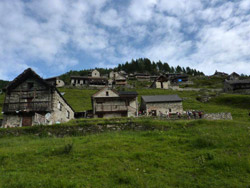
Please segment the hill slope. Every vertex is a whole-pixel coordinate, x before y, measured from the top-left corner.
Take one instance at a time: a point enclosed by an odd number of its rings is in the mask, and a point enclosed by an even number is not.
[[[132,131],[114,132],[109,132],[81,137],[66,137],[62,138],[29,136],[11,137],[7,137],[1,138],[0,149],[0,163],[1,167],[0,180],[0,187],[95,187],[205,187],[246,187],[250,186],[250,156],[249,123],[242,123],[234,121],[191,121],[187,124],[186,122],[180,121],[168,126],[172,127],[167,131],[148,131],[136,132]]]

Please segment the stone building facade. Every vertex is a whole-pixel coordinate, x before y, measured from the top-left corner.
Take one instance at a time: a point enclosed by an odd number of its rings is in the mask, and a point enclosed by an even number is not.
[[[66,122],[74,118],[74,111],[54,85],[47,82],[38,75],[31,69],[27,69],[10,83],[5,90],[6,93],[3,108],[3,127],[15,127],[30,126],[38,124],[52,124]]]
[[[166,115],[173,113],[183,113],[182,99],[177,95],[155,95],[153,96],[143,96],[141,97],[141,101],[140,110],[146,114],[147,115],[157,116]]]
[[[113,117],[134,117],[138,115],[138,108],[137,95],[139,95],[135,92],[118,92],[114,90],[107,87],[106,87],[96,93],[92,96],[92,105],[93,113],[94,117],[98,117],[102,118],[102,117],[106,118]]]
[[[95,69],[96,70],[91,71],[88,76],[91,77],[97,78],[101,77],[101,76],[99,71]]]
[[[111,71],[109,74],[109,78],[111,83],[115,85],[126,85],[127,83],[126,77],[121,74],[118,72]]]
[[[170,85],[170,81],[164,76],[161,76],[157,77],[150,87],[152,88],[163,89],[169,89],[171,84]]]

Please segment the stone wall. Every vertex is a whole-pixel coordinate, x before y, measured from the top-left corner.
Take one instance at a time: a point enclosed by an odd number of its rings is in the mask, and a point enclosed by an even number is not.
[[[165,89],[168,89],[170,84],[170,82],[163,82],[163,88],[161,86],[161,82],[155,82],[155,88],[159,88],[162,89],[160,88]]]
[[[132,130],[136,131],[153,130],[159,130],[163,131],[169,129],[169,126],[165,125],[157,126],[152,125],[148,125],[145,123],[126,122],[124,123],[120,123],[100,124],[89,125],[67,126],[63,125],[43,126],[36,126],[30,127],[16,128],[4,129],[0,129],[0,138],[6,136],[15,136],[26,135],[47,136],[55,136],[59,137],[70,136],[80,136],[93,133],[101,133],[107,131],[111,131]]]
[[[61,122],[66,122],[72,119],[74,119],[74,112],[70,107],[63,99],[59,94],[58,92],[54,92],[53,97],[53,111],[52,109],[50,120],[49,118],[50,124],[54,124],[58,122],[63,123]]]
[[[22,117],[18,115],[5,115],[4,113],[2,125],[4,128],[11,127],[21,127],[22,125]]]
[[[231,113],[207,113],[203,115],[203,119],[212,120],[231,120],[233,119]]]
[[[168,102],[164,103],[148,103],[146,104],[146,108],[147,114],[153,110],[156,110],[156,115],[158,116],[162,114],[166,114],[170,112],[170,108],[171,109],[171,113],[178,113],[176,112],[182,113],[183,111],[182,102]]]

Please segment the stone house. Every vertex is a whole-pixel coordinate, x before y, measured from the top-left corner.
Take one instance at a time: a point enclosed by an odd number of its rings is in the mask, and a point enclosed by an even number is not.
[[[230,74],[227,78],[227,80],[239,80],[240,76],[240,75],[234,72]]]
[[[122,75],[118,72],[111,71],[109,75],[110,81],[111,79],[112,84],[117,85],[126,85],[127,83],[126,77]]]
[[[125,71],[121,70],[120,72],[119,70],[119,74],[125,77],[126,79],[128,76],[128,75]]]
[[[100,77],[100,72],[99,71],[95,69],[96,70],[90,71],[88,76],[91,77],[95,77],[96,78]]]
[[[107,87],[105,87],[93,95],[91,99],[92,101],[92,105],[93,113],[94,117],[100,117],[98,118],[106,117],[104,118],[115,117],[133,117],[137,116],[138,111],[138,107],[137,96],[138,96],[137,92],[122,91],[118,92],[114,90]]]
[[[159,76],[158,79],[157,77],[150,87],[152,88],[165,89],[169,89],[170,85],[170,82],[167,77],[162,75],[163,76]]]
[[[216,70],[213,76],[222,77],[228,76],[228,74],[223,72],[219,72]]]
[[[74,118],[74,111],[54,85],[47,82],[34,72],[32,69],[28,68],[11,82],[9,84],[5,89],[5,94],[6,92],[3,108],[3,127],[15,127],[30,126],[40,124],[52,124],[66,122]]]
[[[177,95],[155,95],[153,96],[143,96],[141,97],[141,101],[140,110],[146,114],[147,116],[150,115],[155,116],[166,115],[170,113],[175,113],[180,112],[178,113],[183,113],[182,99]]]
[[[51,84],[56,87],[61,87],[65,86],[65,84],[63,80],[62,80],[58,77],[53,77],[45,79],[45,81]]]
[[[224,85],[224,91],[227,92],[244,93],[250,93],[250,79],[247,79],[243,80],[225,80]]]

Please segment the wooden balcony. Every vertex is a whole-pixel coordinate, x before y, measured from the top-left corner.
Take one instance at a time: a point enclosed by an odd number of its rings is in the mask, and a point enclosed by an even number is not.
[[[128,107],[124,105],[96,105],[95,107],[95,111],[98,112],[112,112],[127,111],[128,109]]]
[[[51,109],[51,103],[48,101],[44,101],[42,102],[29,102],[11,103],[4,103],[3,108],[3,112],[13,112],[20,111],[35,112],[44,111],[42,112],[50,111]]]

